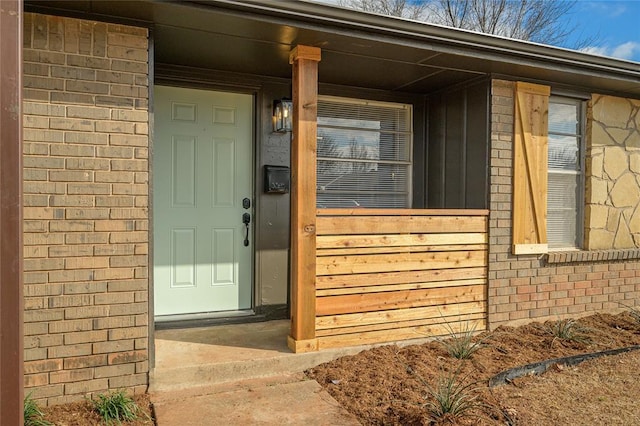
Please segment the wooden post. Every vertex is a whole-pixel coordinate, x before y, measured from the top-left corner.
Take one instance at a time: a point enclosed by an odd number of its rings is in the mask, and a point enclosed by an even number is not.
[[[0,178],[0,386],[0,425],[23,425],[23,328],[22,245],[22,98],[22,60],[23,4],[22,0],[0,0]]]
[[[291,175],[292,179],[291,198],[291,332],[288,341],[289,348],[295,352],[318,351],[317,340],[315,336],[315,319],[316,235],[316,167],[318,66],[321,56],[320,48],[299,45],[290,53],[290,64],[292,64],[293,120],[293,129],[291,151]]]

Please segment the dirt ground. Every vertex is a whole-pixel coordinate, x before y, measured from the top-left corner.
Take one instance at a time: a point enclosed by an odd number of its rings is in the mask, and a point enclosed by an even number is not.
[[[618,315],[597,314],[577,320],[589,342],[568,341],[556,338],[548,331],[553,323],[534,323],[519,327],[501,327],[492,332],[480,334],[476,339],[484,339],[484,345],[467,361],[456,360],[447,353],[442,344],[436,341],[407,347],[383,346],[321,365],[307,371],[308,376],[316,380],[346,409],[356,415],[364,425],[422,425],[445,424],[474,425],[575,425],[596,424],[619,425],[640,424],[640,407],[637,403],[637,397],[640,393],[640,351],[596,359],[572,367],[558,366],[540,376],[526,376],[501,387],[487,388],[488,379],[506,369],[549,359],[640,344],[640,324],[626,312]],[[435,388],[438,378],[455,373],[458,379],[472,385],[470,389],[477,398],[478,405],[469,416],[455,419],[447,418],[438,422],[433,419],[425,408],[429,387]]]
[[[97,413],[93,410],[90,401],[81,401],[81,402],[59,405],[41,409],[45,415],[44,419],[56,426],[95,426],[104,424]],[[147,426],[155,424],[152,414],[153,413],[151,404],[148,394],[143,394],[132,397],[140,409],[137,421],[123,423],[123,425],[130,426]]]

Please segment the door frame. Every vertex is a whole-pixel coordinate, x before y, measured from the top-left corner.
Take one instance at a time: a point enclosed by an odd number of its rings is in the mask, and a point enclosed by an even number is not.
[[[260,122],[260,112],[257,107],[261,99],[260,86],[255,84],[232,84],[222,83],[224,77],[215,78],[217,73],[207,71],[206,75],[201,70],[175,69],[171,67],[158,69],[156,66],[155,73],[149,82],[149,109],[151,110],[149,128],[150,143],[149,158],[149,268],[150,272],[149,277],[149,331],[151,338],[156,328],[183,328],[224,322],[237,321],[241,322],[250,321],[255,314],[258,297],[257,274],[257,246],[256,242],[257,228],[259,221],[257,203],[257,157],[258,153],[257,144],[258,127]],[[251,262],[252,268],[250,281],[251,289],[251,302],[249,310],[231,311],[224,311],[219,313],[174,315],[164,320],[158,321],[155,317],[154,255],[153,250],[155,240],[154,236],[155,228],[154,217],[153,186],[155,127],[154,119],[155,105],[154,89],[156,85],[176,87],[180,88],[227,92],[252,96],[251,168],[252,188],[251,192],[252,202],[251,212],[253,225],[250,230],[250,237],[254,242],[251,253]],[[197,77],[191,73],[199,71]],[[153,337],[149,343],[152,345]]]

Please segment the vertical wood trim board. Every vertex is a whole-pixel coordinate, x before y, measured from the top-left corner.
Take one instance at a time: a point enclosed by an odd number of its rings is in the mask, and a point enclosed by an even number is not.
[[[534,84],[518,82],[516,86],[515,99],[515,119],[513,161],[513,249],[514,253],[546,252],[547,237],[546,230],[547,200],[547,161],[548,139],[548,120],[550,87]]]
[[[0,90],[0,281],[0,425],[23,425],[24,373],[24,304],[23,275],[24,266],[23,257],[23,183],[22,80],[23,12],[24,6],[22,0],[2,0],[0,6]]]

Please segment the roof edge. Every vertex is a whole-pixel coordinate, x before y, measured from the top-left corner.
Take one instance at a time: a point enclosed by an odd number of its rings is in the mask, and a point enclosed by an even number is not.
[[[486,54],[509,55],[545,63],[561,64],[575,69],[602,72],[625,79],[640,80],[640,63],[615,58],[596,55],[569,49],[501,37],[493,35],[437,25],[390,16],[375,14],[329,5],[307,0],[285,1],[263,0],[192,0],[190,3],[217,7],[290,19],[357,30],[364,32],[417,40]]]

